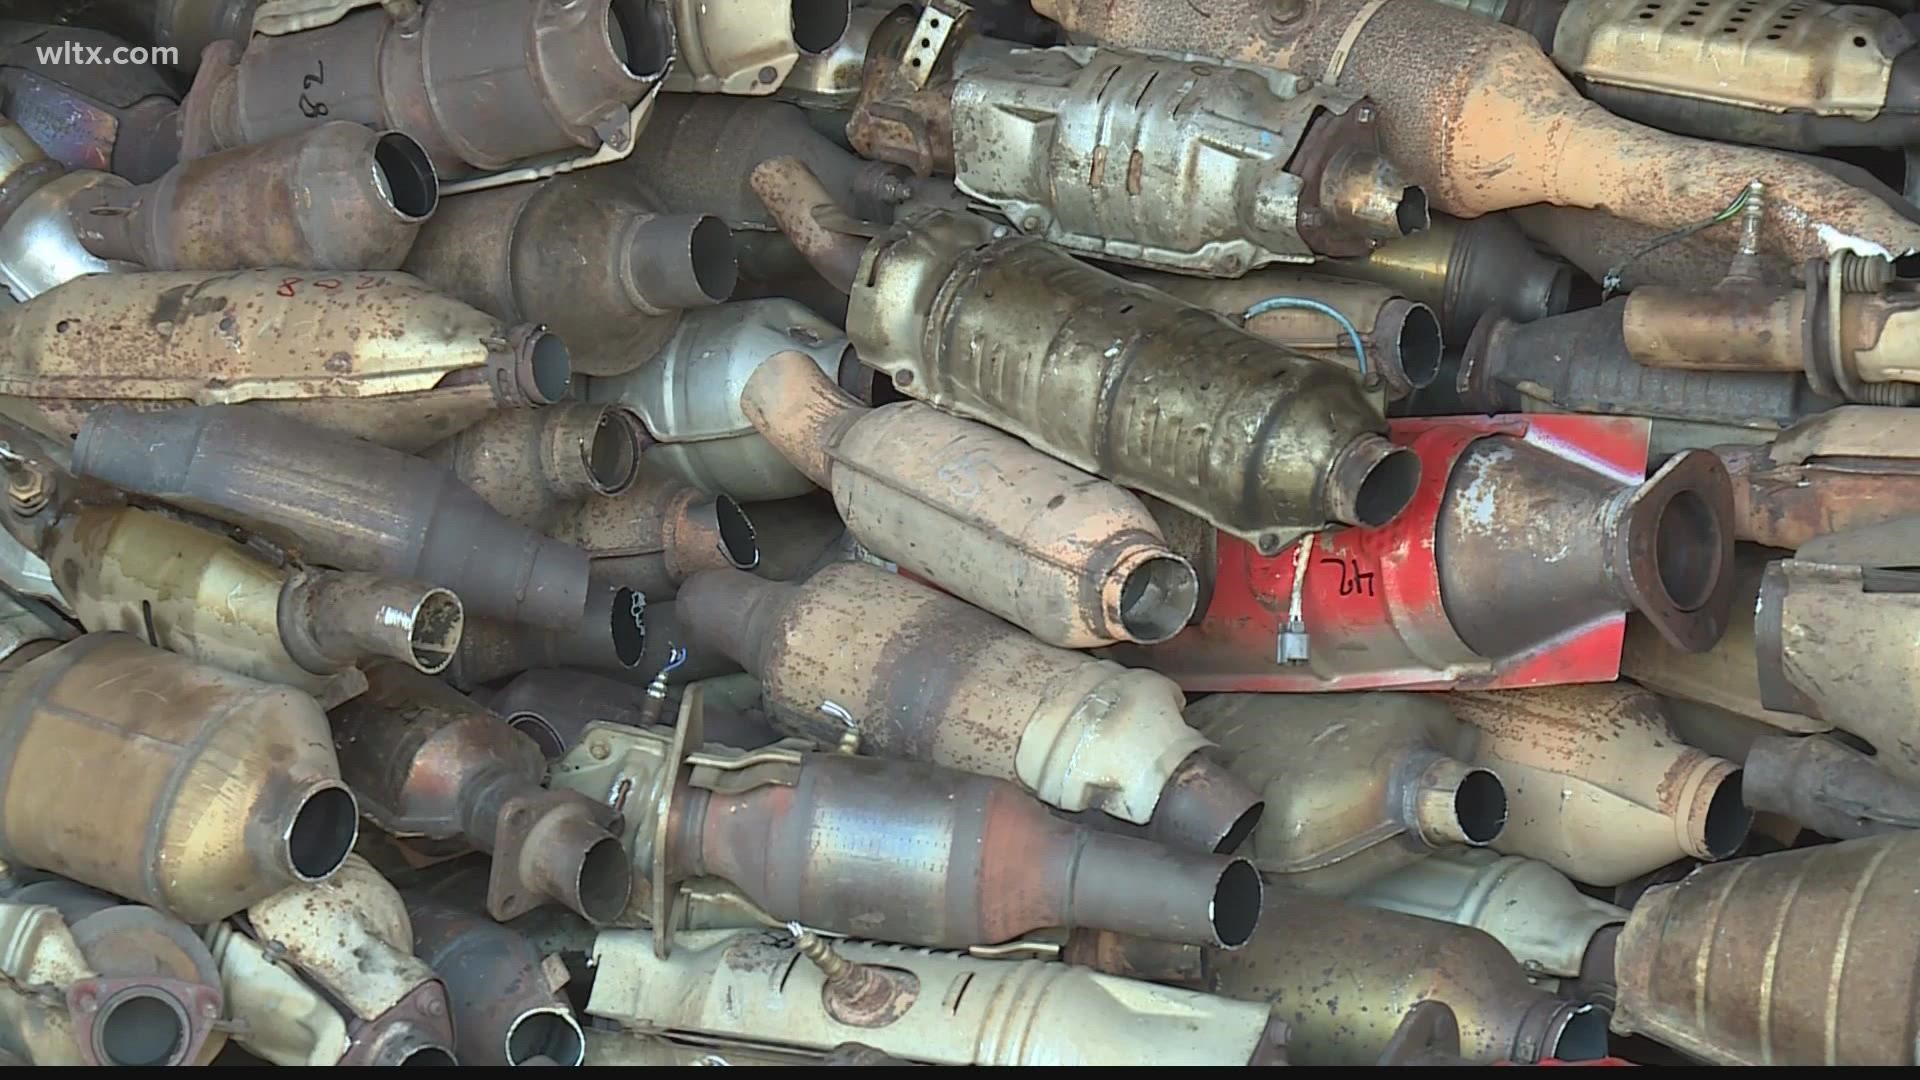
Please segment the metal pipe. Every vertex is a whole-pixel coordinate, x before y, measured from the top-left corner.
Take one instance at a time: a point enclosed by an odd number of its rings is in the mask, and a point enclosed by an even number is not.
[[[1742,790],[1745,803],[1756,811],[1776,813],[1824,835],[1843,840],[1920,828],[1920,788],[1895,778],[1871,757],[1828,737],[1777,735],[1754,739],[1744,761]]]
[[[342,864],[358,832],[355,796],[343,783],[322,714],[310,696],[202,666],[123,634],[97,633],[44,653],[16,668],[0,687],[0,724],[5,730],[0,779],[11,795],[0,821],[0,857],[12,864],[47,870],[152,906],[193,924],[222,919],[291,884],[324,880]]]
[[[324,699],[357,687],[357,679],[338,678],[364,660],[389,656],[433,675],[446,667],[460,638],[464,617],[458,598],[449,590],[375,575],[273,566],[226,537],[142,509],[84,509],[63,518],[52,530],[45,551],[62,594],[81,623],[93,631],[117,630],[143,637],[180,654],[254,678],[295,686]]]
[[[43,152],[25,129],[10,119],[0,116],[0,283],[14,301],[24,301],[88,273],[106,273],[126,267],[109,263],[94,255],[82,242],[65,208],[96,187],[125,187],[125,181],[91,169],[70,172]]]
[[[563,666],[620,674],[638,668],[648,651],[649,629],[662,605],[648,605],[643,593],[595,579],[591,581],[584,617],[577,626],[562,631],[494,619],[470,620],[446,674],[450,681],[464,690],[533,668]]]
[[[656,93],[674,52],[674,33],[666,6],[649,0],[483,0],[452,8],[423,6],[413,26],[394,19],[384,10],[361,8],[294,32],[266,34],[259,25],[244,52],[225,40],[209,49],[180,113],[184,158],[255,143],[331,120],[345,120],[375,128],[404,130],[421,142],[445,178],[499,170],[525,159],[555,152],[630,148],[630,113]],[[460,92],[477,85],[492,89],[485,95]]]
[[[333,435],[254,408],[211,407],[144,413],[109,408],[89,419],[73,448],[73,470],[125,489],[168,500],[284,538],[317,562],[390,574],[453,589],[469,612],[563,629],[578,625],[588,594],[589,561],[585,553],[505,520],[441,466],[371,444]]]
[[[416,891],[404,893],[414,930],[417,955],[445,978],[450,988],[451,1017],[462,1064],[490,1066],[529,1066],[539,1056],[558,1066],[580,1066],[585,1060],[585,1035],[553,977],[546,958],[519,932]]]
[[[768,582],[740,572],[711,572],[689,580],[678,606],[691,649],[728,655],[760,679],[771,716],[781,727],[832,746],[853,734],[864,752],[974,771],[1016,782],[1049,805],[1073,811],[1097,808],[1120,819],[1207,840],[1202,849],[1231,850],[1259,820],[1260,797],[1201,754],[1209,744],[1181,719],[1182,698],[1176,685],[1156,674],[1039,643],[1009,625],[963,602],[865,564],[835,562],[799,586]],[[1177,799],[1172,809],[1204,812],[1202,817],[1175,823],[1158,817],[1161,799],[1190,759],[1220,791],[1206,800]]]
[[[1616,959],[1621,999],[1612,1025],[1623,1034],[1646,1034],[1698,1060],[1726,1065],[1915,1065],[1917,1058],[1912,1032],[1920,985],[1920,940],[1910,932],[1920,891],[1920,832],[1905,830],[1889,835],[1786,851],[1700,868],[1678,883],[1658,886],[1641,896],[1620,936]]]
[[[616,581],[642,593],[649,599],[672,599],[683,580],[706,569],[751,569],[759,563],[759,551],[755,526],[737,502],[726,495],[710,498],[697,489],[650,469],[642,469],[634,485],[617,497],[588,500],[549,526],[554,539],[586,551],[596,580]]]
[[[1506,787],[1492,769],[1469,765],[1479,733],[1428,696],[1376,693],[1359,695],[1211,695],[1188,707],[1188,721],[1219,746],[1219,755],[1236,777],[1263,794],[1268,808],[1252,834],[1249,856],[1270,882],[1315,892],[1341,895],[1395,869],[1461,845],[1483,846],[1499,838],[1508,815]]]
[[[537,745],[458,692],[396,664],[368,668],[369,691],[330,713],[344,774],[362,798],[362,811],[380,829],[401,838],[462,839],[492,855],[487,912],[504,921],[551,900],[562,904],[598,926],[624,910],[632,880],[618,839],[603,827],[608,815],[593,803],[571,792],[542,790],[545,761]]]
[[[601,721],[633,726],[642,723],[643,691],[629,684],[582,671],[547,668],[524,671],[486,701],[488,708],[540,745],[550,761],[562,758],[577,744],[587,724]],[[761,719],[757,712],[723,712],[709,704],[705,711],[703,732],[709,741],[750,750],[779,742],[782,734]]]
[[[68,200],[67,209],[82,243],[99,258],[132,262],[153,270],[227,270],[266,266],[341,271],[398,269],[421,225],[436,210],[438,179],[424,150],[409,136],[338,121],[292,135],[182,163],[157,180],[140,186],[96,185]]]
[[[848,26],[851,4],[848,0],[777,0],[769,5],[750,6],[705,4],[694,0],[674,0],[674,22],[679,38],[676,63],[666,78],[666,88],[673,91],[757,95],[774,93],[801,55],[819,54],[833,49]]]
[[[1471,1063],[1589,1060],[1606,1056],[1607,1012],[1597,1007],[1561,999],[1530,985],[1519,963],[1493,938],[1478,930],[1276,888],[1267,891],[1260,932],[1242,951],[1206,953],[1207,972],[1213,991],[1232,997],[1270,1003],[1289,1027],[1288,1060],[1295,1065],[1370,1065],[1384,1050],[1409,1007],[1427,999],[1446,1003],[1459,1019],[1461,1054]]]
[[[764,360],[741,392],[741,409],[776,449],[814,482],[830,491],[848,530],[862,545],[905,570],[1060,647],[1083,649],[1123,640],[1150,643],[1167,639],[1184,627],[1193,612],[1198,588],[1192,566],[1162,543],[1156,522],[1137,498],[990,428],[911,401],[867,409],[838,389],[805,353],[784,350]]]
[[[1895,407],[1843,406],[1800,421],[1763,446],[1716,446],[1733,479],[1736,539],[1792,550],[1820,535],[1872,525],[1920,512],[1920,471],[1913,466],[1920,453],[1920,413]]]
[[[1495,846],[1499,850],[1538,859],[1580,881],[1596,885],[1616,885],[1685,857],[1707,860],[1728,858],[1744,843],[1753,818],[1742,802],[1740,767],[1686,745],[1673,730],[1658,697],[1625,683],[1452,694],[1450,708],[1482,732],[1473,762],[1498,772],[1510,791],[1511,815]]]
[[[425,227],[406,258],[404,269],[455,298],[505,320],[546,324],[570,343],[578,372],[610,376],[631,370],[659,349],[676,326],[679,310],[720,303],[736,289],[736,269],[731,232],[724,221],[704,213],[664,215],[593,173],[452,196]]]
[[[976,216],[937,211],[917,217],[870,243],[849,305],[848,331],[864,362],[888,373],[900,390],[935,406],[999,426],[1056,458],[1192,512],[1269,553],[1331,522],[1384,526],[1406,506],[1418,485],[1417,459],[1386,441],[1384,421],[1351,374],[1292,353],[1152,289],[1111,276],[1031,237],[994,240],[996,227]]]
[[[542,410],[500,412],[423,451],[420,456],[447,466],[458,480],[511,522],[537,529],[595,497],[617,496],[631,488],[639,475],[646,437],[638,416],[620,405],[565,404]]]
[[[0,393],[20,397],[36,428],[62,435],[76,434],[88,414],[114,402],[141,409],[254,402],[283,416],[412,452],[502,410],[553,404],[569,395],[572,369],[561,339],[533,326],[508,327],[472,308],[430,292],[417,280],[394,271],[356,274],[278,270],[245,270],[224,273],[182,272],[84,276],[23,304],[0,311],[0,344],[15,361],[0,382]]]
[[[752,189],[780,230],[821,277],[841,293],[850,293],[862,262],[865,242],[862,238],[834,230],[829,222],[844,214],[833,197],[802,160],[793,156],[769,159],[755,166],[751,175]]]
[[[1468,220],[1435,215],[1429,228],[1411,236],[1385,242],[1366,255],[1322,263],[1322,269],[1340,276],[1379,283],[1438,312],[1444,340],[1464,344],[1481,318],[1495,310],[1516,321],[1525,322],[1564,312],[1572,299],[1572,269],[1537,252],[1508,213],[1499,213]]]
[[[1879,199],[1806,163],[1776,152],[1683,138],[1627,121],[1577,93],[1528,34],[1437,3],[1380,3],[1375,0],[1320,0],[1312,18],[1275,22],[1265,0],[1231,0],[1205,8],[1169,8],[1152,0],[1037,0],[1036,11],[1106,45],[1195,53],[1299,74],[1369,95],[1380,106],[1382,143],[1387,156],[1444,211],[1466,217],[1538,203],[1606,209],[1646,224],[1672,230],[1708,219],[1752,178],[1764,177],[1781,212],[1768,217],[1764,248],[1776,259],[1797,262],[1826,256],[1834,245],[1902,254],[1920,246],[1920,228]]]

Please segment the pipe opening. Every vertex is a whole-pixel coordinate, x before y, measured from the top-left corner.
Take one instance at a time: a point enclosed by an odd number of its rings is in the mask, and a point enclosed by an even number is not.
[[[1660,584],[1671,602],[1682,610],[1697,610],[1709,597],[1721,571],[1721,525],[1705,501],[1696,492],[1683,490],[1676,493],[1661,507],[1655,526],[1655,551]]]
[[[428,156],[416,140],[401,132],[389,132],[379,136],[374,145],[373,166],[378,188],[398,215],[410,221],[423,220],[431,215],[437,206],[438,194],[437,176]]]
[[[1704,848],[1715,859],[1725,858],[1735,853],[1744,842],[1750,830],[1753,816],[1751,810],[1744,804],[1742,771],[1736,769],[1723,780],[1710,800],[1703,828]]]
[[[631,588],[621,587],[614,592],[610,622],[610,631],[616,659],[623,667],[630,668],[637,666],[644,655],[646,634],[644,597]]]
[[[294,873],[303,881],[314,882],[328,877],[343,863],[357,837],[358,810],[354,797],[347,788],[340,786],[322,787],[309,795],[295,816],[286,836],[288,856]]]
[[[1395,211],[1395,223],[1403,237],[1430,228],[1431,220],[1428,198],[1422,187],[1411,185],[1403,189]]]
[[[1468,772],[1456,788],[1454,798],[1454,811],[1461,833],[1472,846],[1484,846],[1500,835],[1508,816],[1508,798],[1503,784],[1495,773],[1477,768]]]
[[[556,1007],[546,1007],[526,1012],[514,1020],[507,1033],[507,1056],[509,1065],[520,1066],[537,1057],[543,1057],[560,1066],[577,1067],[584,1061],[584,1037],[576,1020],[566,1011]]]
[[[640,462],[640,445],[637,425],[631,421],[620,407],[603,411],[588,444],[586,462],[589,482],[600,495],[617,495],[628,489],[636,479]]]
[[[839,42],[848,28],[850,16],[850,0],[792,0],[790,28],[793,42],[804,52],[818,54],[826,52]]]
[[[1223,947],[1234,948],[1244,944],[1249,940],[1258,921],[1262,903],[1262,887],[1258,871],[1246,859],[1234,859],[1224,870],[1216,884],[1210,912],[1216,938]]]
[[[97,1057],[105,1064],[118,1067],[167,1066],[182,1064],[190,1033],[190,1020],[183,1008],[172,996],[155,991],[126,990],[102,1005],[95,1022],[94,1039]]]
[[[1550,1047],[1546,1051],[1545,1056],[1564,1061],[1586,1061],[1602,1059],[1609,1055],[1608,1032],[1610,1016],[1606,1009],[1589,1005],[1570,1016]]]
[[[457,1065],[457,1060],[448,1050],[437,1047],[423,1047],[412,1051],[403,1058],[399,1064],[404,1067],[445,1067]]]
[[[549,762],[556,761],[565,755],[567,747],[562,736],[544,717],[533,713],[517,713],[507,719],[508,725],[530,739],[539,747],[544,758]]]
[[[1240,848],[1252,834],[1262,818],[1265,806],[1263,800],[1254,803],[1233,822],[1212,849],[1214,854],[1230,854]]]
[[[629,75],[639,79],[654,79],[663,75],[672,56],[674,32],[670,14],[659,0],[614,0],[607,8],[605,31],[608,45]]]
[[[529,358],[528,367],[537,404],[553,404],[565,400],[571,395],[572,375],[570,352],[560,337],[549,332],[541,331],[536,335]]]
[[[757,532],[747,514],[737,501],[726,495],[721,495],[715,501],[715,513],[719,528],[721,549],[732,565],[738,569],[749,570],[756,568],[760,560],[760,550],[757,543]]]
[[[1439,320],[1431,308],[1423,304],[1414,304],[1408,311],[1401,324],[1396,347],[1402,374],[1413,389],[1418,390],[1432,385],[1439,376],[1444,352],[1442,332]]]
[[[621,914],[628,902],[632,881],[632,867],[620,839],[609,835],[597,840],[587,851],[581,860],[577,888],[581,915],[596,925],[605,925]]]
[[[689,235],[689,253],[692,276],[697,289],[712,304],[722,303],[731,296],[737,284],[738,269],[732,231],[722,219],[711,215],[701,215]]]
[[[1186,559],[1170,554],[1149,558],[1132,566],[1122,583],[1119,614],[1122,627],[1131,640],[1143,644],[1154,644],[1168,640],[1184,629],[1196,606],[1199,586],[1196,572]]]
[[[409,627],[408,643],[413,665],[424,674],[438,674],[450,664],[458,647],[464,624],[463,606],[455,594],[445,588],[433,588],[425,593],[412,615]]]
[[[1362,482],[1355,498],[1355,524],[1367,527],[1379,527],[1392,521],[1411,500],[1419,483],[1421,469],[1419,457],[1404,447],[1395,447],[1374,464]]]

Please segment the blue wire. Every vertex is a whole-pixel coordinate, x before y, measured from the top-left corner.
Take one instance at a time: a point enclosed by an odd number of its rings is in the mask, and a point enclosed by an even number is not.
[[[683,647],[675,646],[670,649],[669,658],[659,674],[666,675],[684,664],[688,658],[687,652]]]
[[[1287,296],[1276,296],[1254,303],[1243,316],[1243,323],[1268,312],[1280,309],[1300,309],[1316,311],[1335,320],[1350,339],[1356,355],[1359,375],[1364,379],[1368,374],[1368,361],[1361,337],[1353,323],[1342,313],[1330,305],[1318,300],[1303,297]]]

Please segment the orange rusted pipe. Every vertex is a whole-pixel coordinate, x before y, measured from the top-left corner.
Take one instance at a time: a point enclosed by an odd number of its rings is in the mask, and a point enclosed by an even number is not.
[[[1764,180],[1776,211],[1767,217],[1763,244],[1772,255],[1797,261],[1826,255],[1835,246],[1900,254],[1920,247],[1920,228],[1879,198],[1786,154],[1674,136],[1621,118],[1578,94],[1528,34],[1443,5],[1415,0],[1321,0],[1311,18],[1280,19],[1268,0],[1219,0],[1203,5],[1146,0],[1035,0],[1035,10],[1076,32],[1114,46],[1200,53],[1295,72],[1370,95],[1382,108],[1382,137],[1390,159],[1429,194],[1437,208],[1465,217],[1537,203],[1600,209],[1649,225],[1672,229],[1711,218],[1752,179]]]

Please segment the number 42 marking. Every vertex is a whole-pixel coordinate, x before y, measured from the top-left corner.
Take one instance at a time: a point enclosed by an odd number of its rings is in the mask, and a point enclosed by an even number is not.
[[[1319,560],[1322,564],[1331,564],[1339,569],[1340,577],[1339,596],[1344,597],[1361,594],[1371,597],[1375,595],[1375,572],[1371,570],[1363,570],[1358,560],[1350,557],[1327,557]]]

